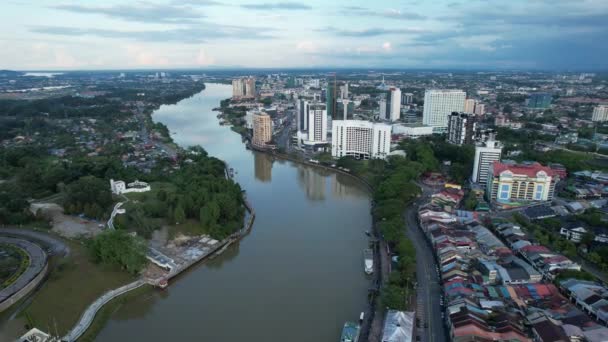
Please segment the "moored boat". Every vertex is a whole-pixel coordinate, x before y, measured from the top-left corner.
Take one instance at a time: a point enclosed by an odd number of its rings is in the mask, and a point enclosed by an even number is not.
[[[370,249],[365,249],[363,253],[364,255],[364,267],[365,273],[370,274],[372,274],[374,265],[373,264],[373,251]]]

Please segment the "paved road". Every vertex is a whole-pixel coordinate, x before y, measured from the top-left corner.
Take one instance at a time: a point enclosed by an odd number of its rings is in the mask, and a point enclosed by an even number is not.
[[[440,299],[442,296],[442,291],[437,270],[433,250],[419,226],[416,218],[419,205],[426,203],[429,197],[434,191],[430,188],[422,186],[423,191],[423,195],[410,206],[406,209],[404,217],[407,227],[407,235],[412,241],[416,248],[417,274],[417,317],[420,318],[420,328],[417,329],[422,341],[440,342],[447,341],[448,339],[442,315],[443,310],[440,304]]]
[[[18,228],[0,228],[0,235],[19,237],[26,240],[34,240],[34,242],[41,242],[44,246],[47,253],[51,255],[57,255],[68,256],[70,252],[69,247],[62,241],[58,238],[50,234],[38,231],[28,229]]]
[[[0,243],[17,246],[23,250],[29,255],[30,263],[25,271],[10,285],[0,291],[0,303],[1,303],[8,299],[27,285],[42,271],[46,264],[47,260],[46,253],[37,245],[26,240],[8,237],[0,237]]]

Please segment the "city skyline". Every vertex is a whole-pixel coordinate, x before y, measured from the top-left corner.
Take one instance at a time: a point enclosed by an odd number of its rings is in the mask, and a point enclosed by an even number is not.
[[[330,4],[320,1],[266,1],[259,3],[248,1],[196,0],[182,1],[107,1],[102,6],[68,2],[41,1],[34,3],[19,3],[14,1],[2,4],[6,19],[1,22],[4,34],[0,35],[0,68],[22,70],[223,68],[305,68],[340,67],[344,68],[485,69],[607,69],[608,62],[604,57],[608,52],[608,2],[597,0],[573,1],[514,1],[507,3],[492,1],[400,1],[386,0],[370,4],[363,1],[335,1]]]

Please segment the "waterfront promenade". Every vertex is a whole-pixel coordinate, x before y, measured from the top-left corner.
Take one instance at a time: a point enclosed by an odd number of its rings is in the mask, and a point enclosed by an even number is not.
[[[85,310],[75,327],[66,334],[62,339],[62,341],[70,342],[75,341],[84,334],[90,326],[99,310],[106,304],[115,298],[123,294],[140,287],[146,284],[146,281],[141,279],[116,289],[107,292],[100,297]]]

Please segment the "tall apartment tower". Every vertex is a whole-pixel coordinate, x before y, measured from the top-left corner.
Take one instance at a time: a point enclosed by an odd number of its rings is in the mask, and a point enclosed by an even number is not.
[[[265,112],[261,112],[253,115],[253,133],[252,144],[257,147],[265,147],[267,143],[272,140],[272,121],[269,115]]]
[[[473,166],[472,181],[475,183],[485,184],[487,183],[490,167],[495,161],[500,161],[502,150],[502,144],[498,141],[494,140],[494,134],[492,134],[485,143],[481,143],[475,147],[475,151],[474,168]]]
[[[427,90],[425,93],[423,116],[423,124],[429,126],[436,128],[436,131],[442,132],[447,129],[448,121],[448,116],[453,112],[463,112],[465,103],[466,93],[461,90]]]
[[[485,105],[481,103],[476,103],[475,106],[474,114],[479,116],[483,116],[485,113]]]
[[[241,79],[235,79],[233,80],[232,81],[232,94],[233,98],[239,98],[243,97],[245,92],[244,91],[243,84],[241,81]]]
[[[600,105],[596,107],[595,106],[592,117],[592,121],[597,122],[603,122],[608,121],[608,105]]]
[[[461,113],[453,112],[448,119],[448,124],[447,141],[452,144],[460,145],[467,144],[472,144],[474,140],[476,128],[476,119],[475,115],[466,113]]]
[[[398,88],[391,88],[390,91],[390,121],[397,121],[400,119],[401,103],[401,90]]]
[[[322,104],[311,104],[308,108],[308,121],[309,125],[308,132],[308,141],[312,143],[327,143],[327,134],[328,124],[326,106]]]
[[[255,78],[251,77],[244,79],[244,91],[245,89],[244,96],[247,97],[254,98],[256,94],[255,82]]]

